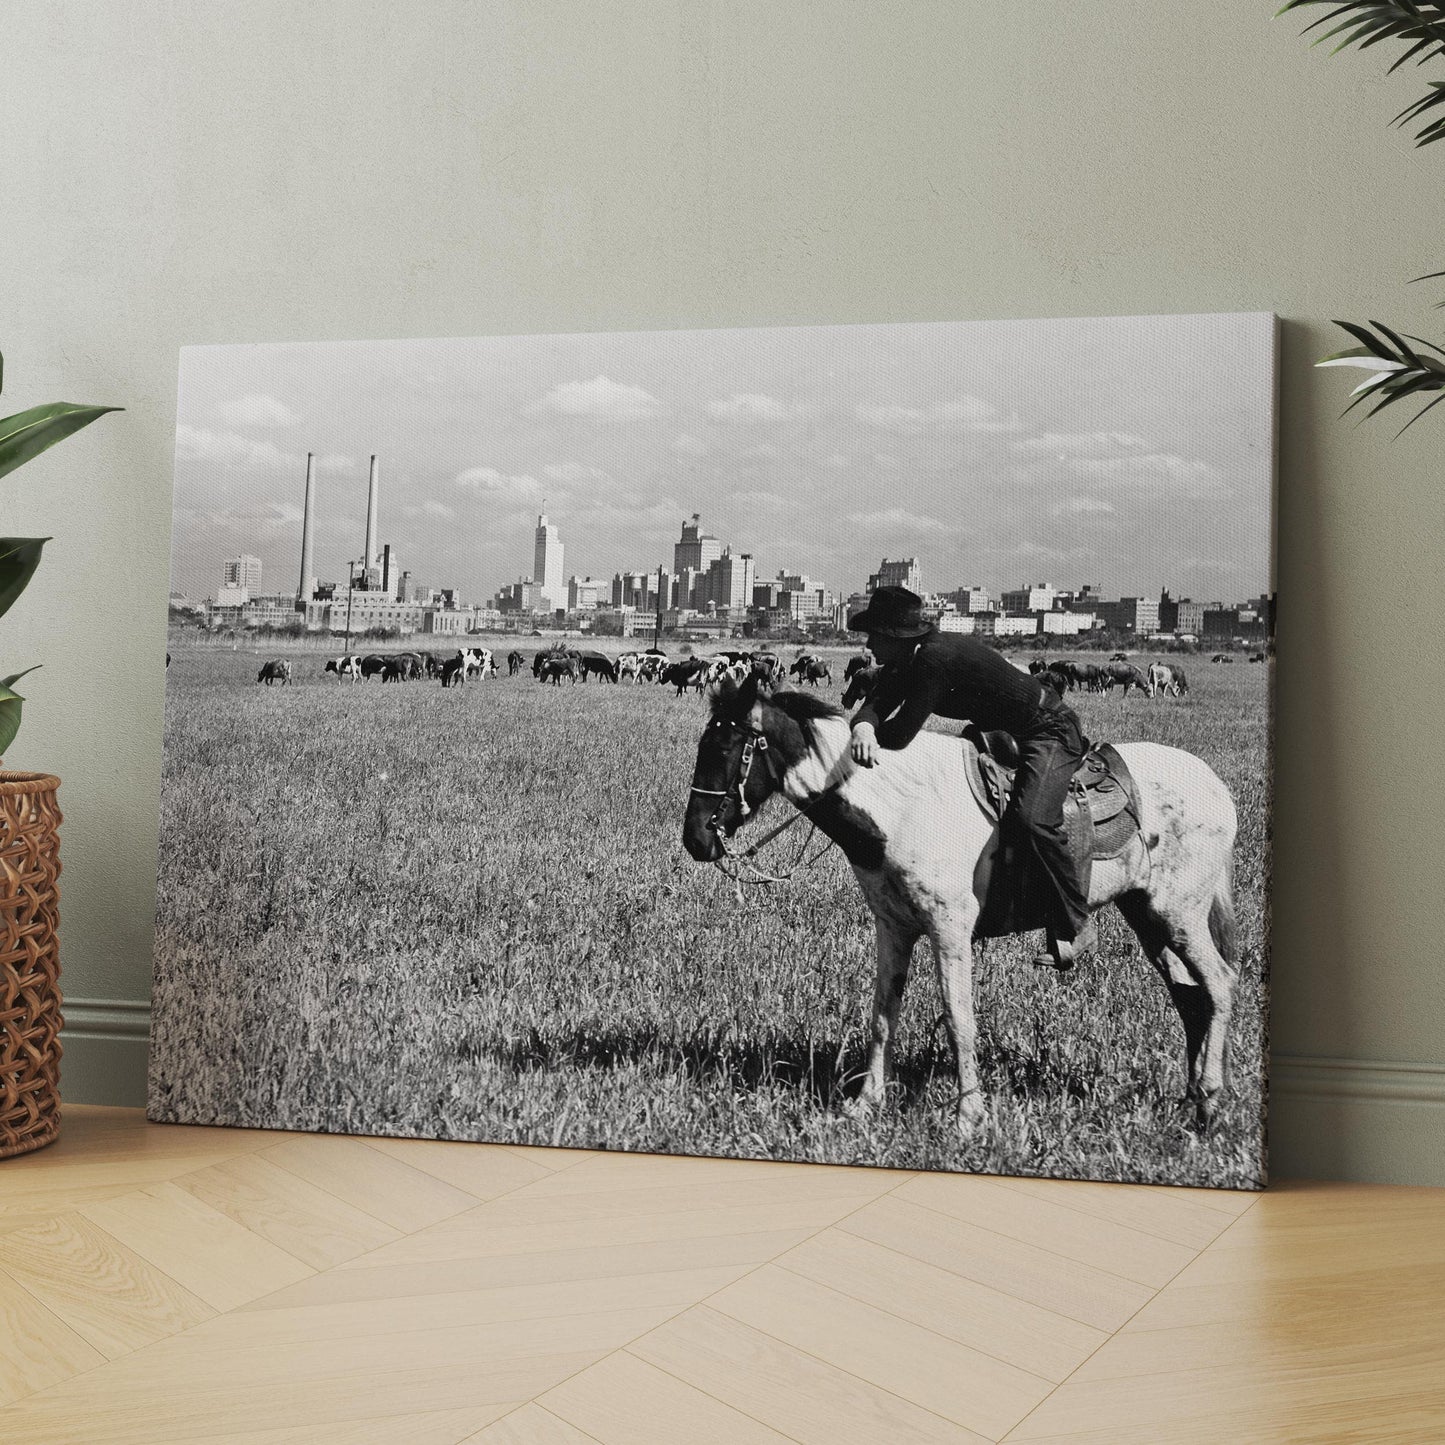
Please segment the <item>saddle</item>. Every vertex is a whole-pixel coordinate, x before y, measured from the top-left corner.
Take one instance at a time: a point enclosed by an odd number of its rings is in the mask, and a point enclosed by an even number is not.
[[[1090,862],[1120,856],[1140,832],[1140,800],[1137,785],[1122,757],[1110,743],[1092,746],[1075,772],[1063,812],[1063,824],[1082,879],[1087,880]],[[1003,731],[964,735],[965,769],[973,795],[986,816],[998,823],[1012,795],[1018,752],[1014,739]]]

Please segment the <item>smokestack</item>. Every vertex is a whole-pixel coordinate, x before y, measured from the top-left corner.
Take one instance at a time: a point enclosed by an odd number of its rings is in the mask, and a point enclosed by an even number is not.
[[[298,605],[303,607],[310,600],[315,588],[314,547],[314,524],[315,518],[313,453],[307,452],[301,560],[297,597]]]
[[[365,545],[365,567],[370,568],[377,562],[378,544],[377,538],[378,520],[379,483],[376,455],[371,455],[370,466]]]
[[[391,545],[387,543],[383,549],[383,554],[381,578],[381,590],[389,596],[394,594],[391,576]]]

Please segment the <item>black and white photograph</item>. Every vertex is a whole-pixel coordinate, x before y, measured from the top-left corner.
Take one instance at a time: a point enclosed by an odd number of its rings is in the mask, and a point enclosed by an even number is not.
[[[181,352],[148,1115],[164,1122],[1245,1189],[1264,1186],[1274,625],[1275,318],[1254,313],[189,347]]]

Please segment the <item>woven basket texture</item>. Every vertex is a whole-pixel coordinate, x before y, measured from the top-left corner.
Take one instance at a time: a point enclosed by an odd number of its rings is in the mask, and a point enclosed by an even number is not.
[[[62,816],[55,799],[60,780],[50,775],[0,771],[0,1159],[38,1149],[57,1138],[60,1119],[59,1077],[61,1013],[58,936],[59,825]]]

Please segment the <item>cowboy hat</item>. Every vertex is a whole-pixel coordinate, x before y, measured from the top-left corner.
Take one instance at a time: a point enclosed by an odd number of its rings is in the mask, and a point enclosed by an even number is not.
[[[922,599],[910,590],[900,586],[881,586],[872,593],[865,609],[851,616],[848,621],[849,630],[905,639],[922,637],[934,630],[934,624],[924,615]]]

